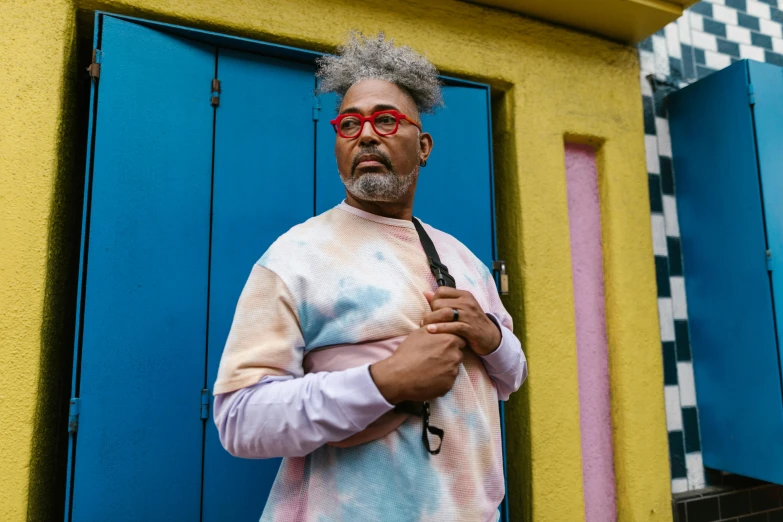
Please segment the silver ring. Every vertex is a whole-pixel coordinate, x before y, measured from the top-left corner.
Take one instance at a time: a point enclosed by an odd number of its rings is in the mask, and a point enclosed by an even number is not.
[[[456,322],[459,321],[459,310],[455,308],[453,308],[453,317],[452,322]]]

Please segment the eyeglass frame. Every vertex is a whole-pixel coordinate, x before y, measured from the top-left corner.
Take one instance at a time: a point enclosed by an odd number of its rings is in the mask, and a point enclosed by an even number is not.
[[[380,136],[388,136],[396,134],[399,128],[401,120],[405,120],[417,127],[421,133],[422,126],[404,114],[394,109],[386,109],[377,111],[366,117],[358,113],[346,113],[338,115],[336,118],[330,121],[337,134],[344,139],[356,139],[361,136],[365,123],[369,122],[374,132]],[[396,121],[395,129],[390,132],[386,133],[379,132],[374,123],[374,119],[381,114],[389,114],[395,117]],[[360,126],[358,132],[353,136],[346,136],[340,130],[340,122],[347,117],[357,117],[360,121]]]

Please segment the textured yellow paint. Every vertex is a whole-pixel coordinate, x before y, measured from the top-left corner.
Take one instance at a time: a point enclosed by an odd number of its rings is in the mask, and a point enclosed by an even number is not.
[[[514,520],[577,522],[584,519],[574,322],[563,149],[565,135],[601,142],[600,166],[607,283],[607,306],[620,521],[669,521],[671,517],[660,354],[658,339],[637,56],[634,49],[492,9],[450,0],[408,2],[329,0],[226,0],[218,3],[207,0],[78,0],[78,8],[99,9],[316,49],[331,50],[351,27],[370,32],[380,29],[427,54],[444,73],[485,81],[496,87],[494,111],[501,255],[510,262],[513,293],[507,304],[515,318],[530,360],[531,378],[508,406],[510,493]],[[0,315],[0,368],[14,379],[0,383],[0,398],[9,432],[3,435],[8,458],[0,459],[0,520],[21,521],[25,510],[27,465],[31,460],[31,419],[36,406],[36,382],[45,370],[38,363],[43,344],[44,304],[48,217],[55,200],[52,180],[58,167],[59,124],[65,111],[60,102],[73,22],[69,0],[20,2],[11,12],[18,22],[3,24],[8,32],[0,42],[4,57],[12,57],[15,71],[1,82],[14,108],[0,112],[2,154],[0,176],[2,244],[13,247],[1,253],[0,296],[7,311]]]
[[[42,341],[48,334],[44,311],[46,307],[47,266],[50,256],[50,217],[55,205],[53,190],[62,159],[59,149],[63,137],[62,102],[65,92],[65,64],[72,49],[73,37],[73,8],[68,2],[57,0],[4,1],[2,10],[3,36],[0,40],[0,55],[4,58],[0,71],[0,84],[5,94],[0,119],[0,261],[0,366],[0,409],[3,419],[0,431],[0,521],[18,521],[27,519],[29,468],[33,455],[34,417],[39,406],[38,385],[42,375],[40,361],[43,351]]]
[[[649,229],[650,217],[646,209],[649,200],[646,191],[640,190],[638,177],[626,175],[635,171],[636,156],[644,153],[644,143],[638,138],[627,140],[606,140],[599,154],[599,186],[602,208],[602,231],[604,262],[606,311],[610,371],[615,469],[619,514],[634,514],[620,520],[662,520],[671,516],[670,503],[649,502],[646,506],[638,503],[639,499],[670,499],[671,489],[669,481],[661,481],[660,477],[669,477],[668,459],[658,452],[668,447],[662,391],[663,373],[658,339],[659,333],[656,300],[656,284],[651,275],[654,265],[651,241],[647,233],[640,237],[640,231]]]

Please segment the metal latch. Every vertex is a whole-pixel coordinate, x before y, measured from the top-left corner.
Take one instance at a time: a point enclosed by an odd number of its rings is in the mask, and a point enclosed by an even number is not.
[[[509,285],[508,276],[506,272],[506,266],[504,260],[497,260],[493,262],[493,271],[499,273],[500,283],[500,295],[509,295]]]
[[[213,79],[212,82],[211,105],[216,108],[220,103],[221,83],[219,79]]]
[[[76,433],[78,430],[78,425],[80,409],[80,398],[70,398],[69,412],[68,433]]]
[[[312,114],[312,118],[314,122],[319,120],[319,115],[321,107],[320,104],[320,100],[317,96],[313,98]]]
[[[201,394],[201,419],[208,419],[209,417],[210,393],[209,389],[202,389]]]
[[[93,49],[92,56],[92,62],[87,68],[88,73],[90,77],[94,80],[98,80],[100,77],[102,57],[103,52],[98,49]]]

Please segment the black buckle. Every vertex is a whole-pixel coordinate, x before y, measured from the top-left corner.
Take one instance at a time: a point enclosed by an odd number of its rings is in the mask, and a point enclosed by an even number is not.
[[[430,257],[429,259],[431,271],[439,287],[444,286],[456,288],[455,279],[449,274],[448,269],[445,265],[435,260]]]
[[[426,450],[433,455],[437,455],[440,451],[442,446],[444,434],[444,430],[430,425],[429,420],[430,413],[429,406],[429,402],[423,402],[422,417],[423,425],[422,440]],[[439,441],[437,448],[433,449],[431,447],[428,432],[438,437]]]
[[[442,445],[444,434],[444,430],[429,424],[430,411],[428,402],[403,401],[395,406],[394,411],[422,417],[423,427],[422,440],[426,450],[433,455],[437,455],[440,451]],[[440,440],[437,448],[433,449],[431,447],[428,433],[437,436]]]
[[[400,413],[421,417],[423,410],[423,402],[408,401],[404,401],[395,405],[394,410],[395,412]]]

